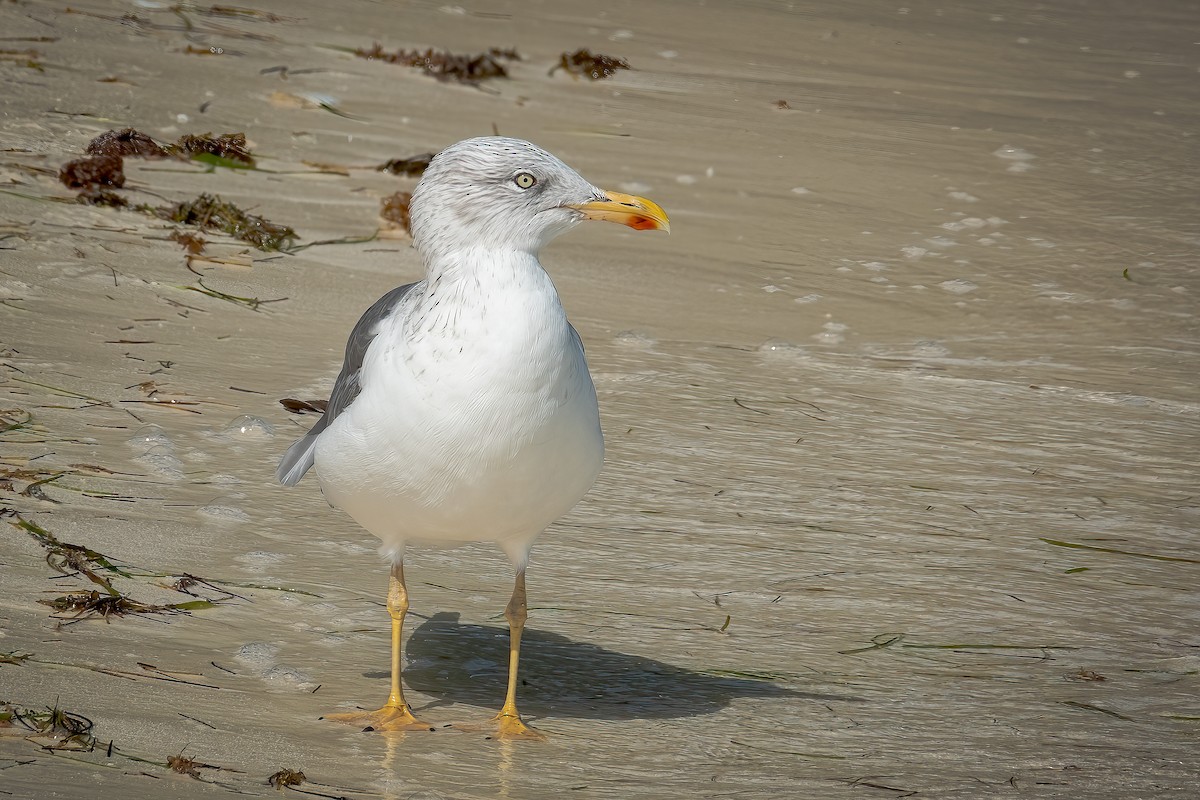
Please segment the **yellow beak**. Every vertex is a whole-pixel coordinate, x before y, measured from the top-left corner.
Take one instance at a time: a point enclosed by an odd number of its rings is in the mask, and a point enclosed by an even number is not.
[[[659,205],[650,200],[637,196],[606,190],[604,200],[595,200],[580,204],[573,204],[566,207],[580,211],[585,219],[609,221],[619,223],[637,230],[662,230],[670,233],[670,224],[667,214]]]

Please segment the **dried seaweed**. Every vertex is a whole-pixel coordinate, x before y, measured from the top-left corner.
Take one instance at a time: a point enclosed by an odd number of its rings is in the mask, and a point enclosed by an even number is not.
[[[196,9],[199,13],[210,16],[217,16],[231,18],[259,19],[273,23],[298,20],[300,18],[283,16],[268,12],[254,9],[232,6],[213,5],[207,9]]]
[[[10,524],[27,532],[45,548],[47,564],[63,575],[81,574],[103,589],[104,593],[94,590],[37,601],[52,608],[57,612],[51,615],[54,619],[67,620],[66,624],[97,617],[107,621],[112,617],[122,617],[128,614],[178,614],[212,607],[222,601],[241,596],[220,589],[208,581],[185,574],[171,588],[200,599],[181,603],[161,604],[143,603],[117,591],[109,578],[99,573],[100,569],[127,578],[135,577],[131,573],[116,566],[103,554],[86,547],[62,541],[43,528],[10,509],[0,509],[0,516],[16,518]],[[201,584],[225,595],[212,600],[185,590]]]
[[[162,145],[149,136],[132,128],[107,131],[94,138],[87,146],[89,157],[68,162],[59,172],[59,178],[66,186],[82,190],[76,199],[80,203],[121,208],[131,205],[126,199],[110,190],[124,186],[123,157],[174,157],[199,161],[210,165],[239,169],[257,169],[243,133],[184,135],[171,145]],[[214,195],[202,194],[196,199],[161,208],[140,203],[134,210],[162,219],[198,227],[202,230],[219,230],[265,251],[289,250],[298,236],[291,227],[273,223],[260,216],[250,214]],[[182,244],[189,255],[197,255],[204,249],[204,239],[193,234],[175,232],[171,237]]]
[[[382,199],[381,204],[380,215],[387,225],[394,229],[401,229],[411,235],[410,218],[409,208],[412,197],[410,192],[399,191]]]
[[[132,128],[106,131],[90,141],[85,150],[88,154],[97,155],[131,156],[145,158],[165,158],[171,155],[170,151],[148,135]]]
[[[278,251],[287,249],[297,237],[296,232],[290,227],[273,223],[262,217],[245,212],[233,204],[224,201],[218,196],[205,193],[193,200],[179,203],[173,206],[153,210],[155,215],[172,222],[196,226],[202,230],[219,230],[265,251]]]
[[[47,707],[45,711],[35,711],[7,704],[0,707],[0,727],[22,727],[31,732],[26,738],[46,750],[92,751],[96,741],[92,734],[93,722],[80,714],[64,711],[57,707]]]
[[[223,292],[204,285],[203,279],[199,279],[198,286],[192,286],[180,287],[185,290],[192,291],[211,297],[247,307],[256,312],[262,304],[281,302],[289,298],[262,299],[238,296]]]
[[[324,414],[329,401],[320,399],[310,400],[302,400],[291,398],[284,398],[279,401],[282,406],[288,411],[292,413],[301,414],[311,412]]]
[[[204,238],[196,234],[179,230],[175,230],[170,234],[169,238],[181,244],[188,255],[198,255],[202,253],[207,242]]]
[[[123,159],[116,155],[95,155],[70,161],[63,165],[58,174],[60,181],[69,188],[76,189],[98,187],[110,187],[119,188],[124,185]]]
[[[41,72],[45,72],[45,66],[43,62],[39,60],[41,55],[37,50],[30,48],[25,50],[0,50],[0,62],[8,62],[15,65],[35,70]]]
[[[151,604],[135,600],[125,594],[102,595],[96,590],[79,594],[70,594],[47,600],[37,601],[54,609],[56,613],[50,616],[55,619],[64,620],[69,624],[97,617],[108,622],[110,617],[123,617],[129,614],[186,614],[190,611],[214,607],[218,601],[203,599],[181,603],[165,604]]]
[[[67,617],[52,615],[56,618],[76,621],[87,617],[96,616],[106,620],[111,616],[121,617],[129,613],[155,613],[166,608],[141,603],[119,593],[103,595],[95,590],[88,592],[66,595],[37,602],[51,607],[60,614],[73,611],[73,616]]]
[[[592,80],[601,80],[612,76],[617,70],[631,70],[630,65],[624,59],[593,53],[584,47],[572,53],[562,53],[558,64],[551,68],[548,74],[553,75],[557,70],[562,69],[574,77],[586,77]]]
[[[122,196],[108,189],[100,187],[91,187],[81,190],[76,198],[76,202],[87,205],[117,208],[124,208],[129,206],[129,201]]]
[[[10,651],[5,653],[0,653],[0,665],[21,665],[34,654],[21,651]],[[0,727],[4,723],[0,718]]]
[[[199,770],[203,769],[220,770],[239,772],[239,770],[233,770],[215,765],[200,762],[195,759],[184,756],[182,752],[174,756],[168,756],[166,764],[172,771],[189,776],[197,780],[204,780]]]
[[[377,167],[379,171],[407,177],[421,177],[435,155],[431,153],[424,153],[405,159],[392,159]]]
[[[473,55],[454,54],[447,51],[438,51],[431,48],[424,51],[400,49],[392,53],[384,51],[381,44],[375,43],[370,49],[360,48],[353,51],[356,56],[369,60],[376,60],[420,69],[426,74],[441,80],[455,80],[459,82],[473,84],[492,78],[508,77],[508,71],[501,61],[520,61],[521,57],[515,49],[491,48],[485,52]]]
[[[255,160],[247,148],[247,141],[244,133],[230,133],[214,136],[210,132],[199,135],[184,135],[168,148],[172,153],[184,158],[205,161],[206,156],[246,167],[252,168],[256,166]]]
[[[1103,553],[1131,556],[1165,562],[1200,564],[1200,559],[1189,558],[1180,556],[1171,556],[1091,545],[1080,543],[1057,540],[1043,537],[1039,537],[1040,541],[1054,546],[1073,549],[1079,549]]]
[[[82,574],[94,583],[105,589],[109,596],[118,596],[109,579],[99,574],[96,570],[102,570],[124,577],[132,577],[130,573],[114,565],[110,559],[103,554],[83,546],[61,541],[52,533],[10,509],[2,509],[3,515],[16,518],[10,524],[28,533],[46,549],[46,563],[62,575]]]
[[[300,785],[307,780],[305,775],[301,770],[281,769],[270,776],[267,780],[267,784],[277,789],[282,789],[286,787],[292,787]]]
[[[256,162],[248,148],[245,133],[227,133],[215,136],[211,133],[182,135],[172,144],[162,145],[147,134],[132,128],[106,131],[94,138],[86,147],[86,153],[97,155],[148,158],[162,158],[173,157],[244,168],[255,168]]]
[[[196,587],[203,587],[224,595],[218,600],[226,600],[234,598],[248,600],[244,596],[231,592],[215,584],[211,581],[195,575],[185,573],[178,576],[168,576],[177,578],[171,585],[159,584],[159,585],[177,592],[205,600],[210,600],[191,590]]]
[[[28,429],[31,425],[33,420],[32,414],[24,409],[18,408],[4,408],[0,410],[0,435],[14,431],[19,431]]]

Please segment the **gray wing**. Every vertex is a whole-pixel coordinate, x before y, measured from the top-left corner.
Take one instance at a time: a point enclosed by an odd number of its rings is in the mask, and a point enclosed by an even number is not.
[[[322,417],[307,434],[292,444],[282,458],[275,474],[279,482],[287,486],[295,485],[313,465],[317,438],[353,401],[360,392],[359,375],[367,349],[375,337],[378,323],[395,309],[403,299],[417,284],[413,283],[393,289],[378,300],[363,314],[354,327],[346,345],[344,362],[331,394],[327,408]]]

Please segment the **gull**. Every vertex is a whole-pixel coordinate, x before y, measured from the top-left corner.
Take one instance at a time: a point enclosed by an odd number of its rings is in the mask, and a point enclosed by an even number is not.
[[[401,638],[409,600],[403,569],[406,543],[496,542],[515,567],[515,586],[504,614],[511,630],[507,694],[495,721],[501,738],[541,737],[522,721],[515,702],[520,644],[527,613],[525,573],[532,545],[546,527],[574,507],[592,485],[602,466],[603,443],[596,396],[580,337],[570,323],[537,253],[549,242],[584,220],[612,221],[639,230],[669,230],[668,216],[654,201],[597,188],[550,153],[524,140],[485,136],[453,144],[431,160],[410,203],[412,241],[424,264],[424,279],[389,291],[365,312],[350,334],[343,363],[322,418],[285,452],[277,471],[278,481],[292,487],[313,466],[325,498],[381,541],[380,553],[391,563],[387,604],[391,620],[391,686],[387,703],[377,711],[330,714],[325,718],[378,730],[430,729],[405,702],[401,677]]]

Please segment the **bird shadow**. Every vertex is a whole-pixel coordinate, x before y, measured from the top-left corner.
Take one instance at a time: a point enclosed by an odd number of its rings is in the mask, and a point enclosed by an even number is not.
[[[554,633],[526,628],[522,639],[520,696],[522,709],[528,713],[587,719],[675,718],[716,713],[738,698],[795,699],[822,701],[860,701],[858,697],[797,691],[775,680],[746,678],[727,673],[691,670],[646,657],[622,653]],[[405,645],[409,663],[404,672],[405,683],[414,690],[435,698],[435,702],[495,706],[505,696],[509,643],[508,627],[462,624],[457,613],[439,612],[415,629]],[[367,677],[386,678],[388,673],[370,672]]]

